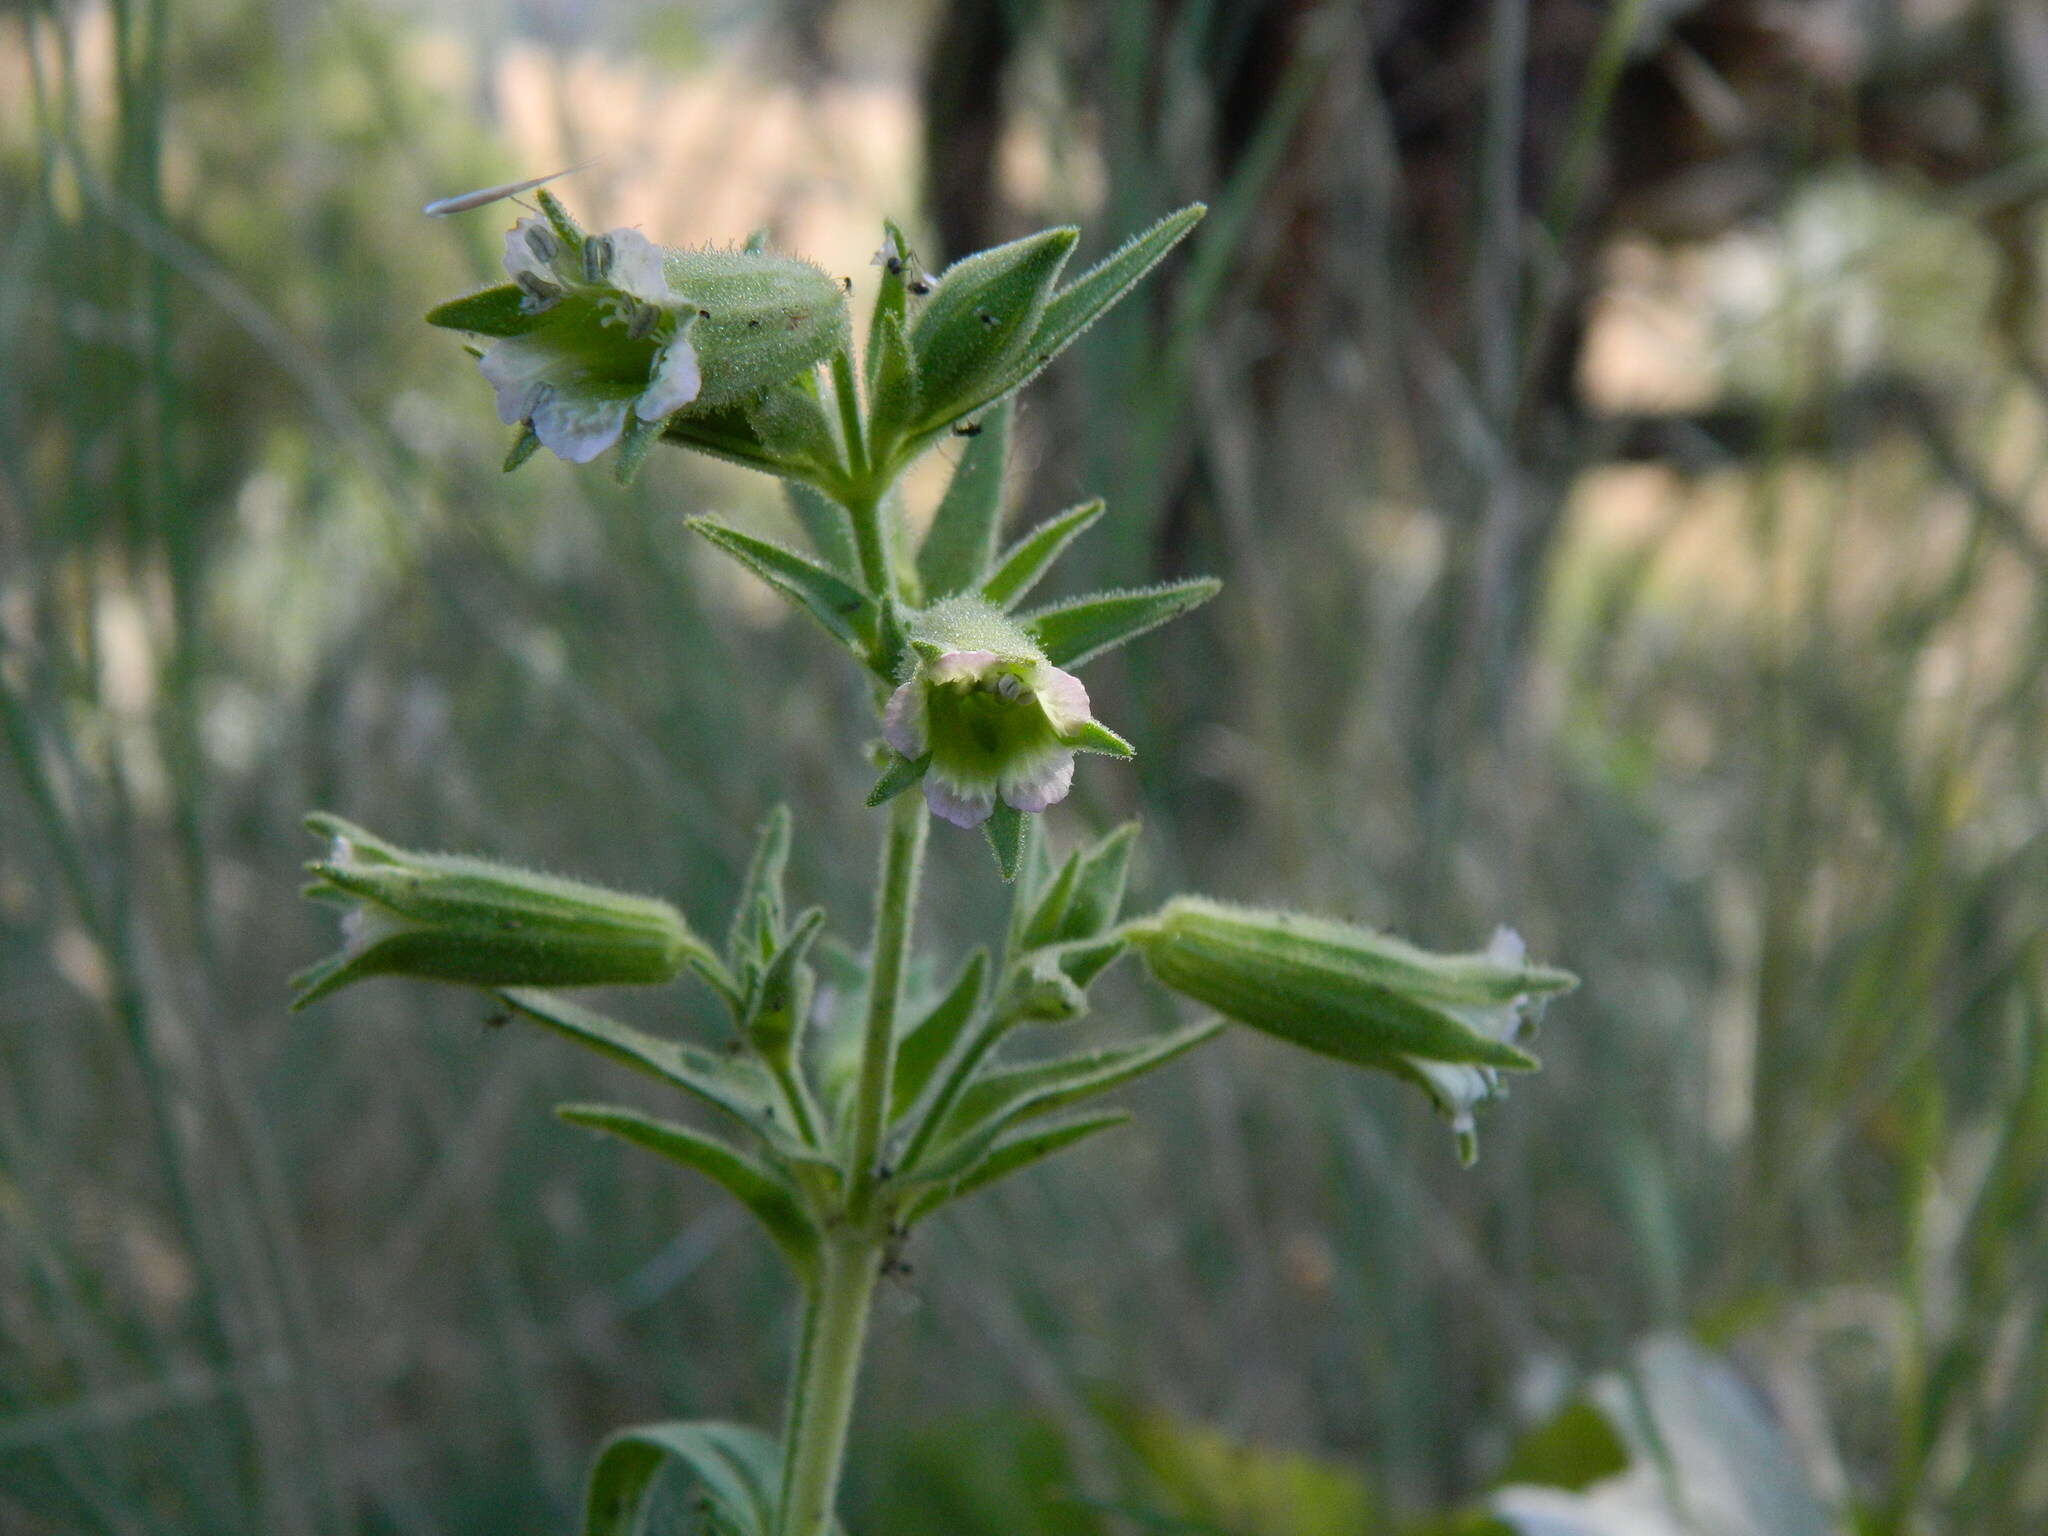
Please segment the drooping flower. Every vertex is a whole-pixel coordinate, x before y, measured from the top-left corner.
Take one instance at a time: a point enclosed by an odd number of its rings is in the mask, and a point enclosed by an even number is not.
[[[1451,1128],[1463,1159],[1470,1162],[1476,1149],[1475,1108],[1505,1093],[1500,1067],[1468,1062],[1449,1062],[1411,1054],[1404,1057],[1406,1067]],[[1462,1022],[1477,1036],[1514,1049],[1526,1044],[1541,1016],[1548,994],[1531,989],[1517,992],[1502,1001],[1455,1001],[1444,995],[1435,1004]],[[1498,927],[1482,957],[1506,974],[1528,971],[1526,945],[1513,928]]]
[[[520,307],[540,321],[525,333],[500,339],[480,358],[480,370],[496,392],[497,414],[506,425],[529,423],[541,444],[569,462],[588,462],[620,439],[632,416],[647,424],[660,421],[697,398],[703,379],[691,333],[699,314],[672,288],[664,275],[662,251],[636,230],[620,229],[570,242],[548,219],[522,218],[506,236],[503,266],[523,294]]]

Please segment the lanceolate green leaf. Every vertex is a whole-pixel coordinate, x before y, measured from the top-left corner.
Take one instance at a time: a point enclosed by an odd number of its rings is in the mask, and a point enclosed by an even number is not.
[[[800,378],[770,388],[744,402],[746,420],[783,473],[805,474],[815,478],[828,476],[837,464],[840,451],[824,406],[808,379]]]
[[[662,434],[661,423],[645,421],[636,414],[630,414],[623,430],[619,449],[614,462],[614,478],[619,485],[632,485]]]
[[[758,1064],[738,1058],[725,1058],[686,1044],[653,1036],[549,992],[532,989],[505,989],[497,995],[515,1011],[581,1045],[678,1088],[740,1120],[785,1158],[826,1167],[830,1161],[821,1151],[802,1144],[793,1131],[776,1120],[771,1083]]]
[[[899,1042],[894,1067],[890,1116],[892,1120],[908,1109],[919,1097],[976,1012],[990,959],[986,950],[978,947],[967,958],[951,986],[939,1001]]]
[[[815,487],[802,481],[785,479],[784,486],[792,511],[803,527],[819,562],[839,575],[848,576],[857,569],[857,554],[850,523],[844,509]]]
[[[782,1451],[777,1441],[759,1430],[735,1424],[702,1421],[647,1424],[621,1431],[604,1444],[592,1471],[585,1502],[584,1536],[639,1536],[656,1481],[664,1471],[687,1476],[704,1507],[719,1523],[720,1536],[774,1536],[775,1504],[781,1479]]]
[[[911,324],[907,337],[916,362],[919,390],[919,418],[910,435],[940,431],[1008,391],[1004,382],[1020,367],[1062,269],[1079,235],[1073,228],[1054,228],[960,259],[943,272]]]
[[[523,292],[514,284],[504,284],[444,303],[429,311],[426,317],[428,323],[440,327],[493,337],[509,337],[527,333],[542,324],[542,317],[522,309]]]
[[[894,756],[868,794],[865,803],[870,808],[881,806],[919,782],[929,767],[932,755],[926,753],[915,759]]]
[[[727,939],[727,962],[736,971],[761,949],[759,930],[764,902],[769,924],[778,928],[784,905],[784,879],[791,842],[792,820],[787,806],[777,805],[764,819],[740,887]]]
[[[946,1182],[971,1167],[1003,1131],[1020,1119],[1052,1111],[1112,1089],[1166,1063],[1221,1031],[1226,1021],[1212,1017],[1145,1042],[991,1071],[968,1087],[947,1118],[938,1150],[919,1168],[909,1171],[914,1179]]]
[[[984,835],[997,860],[1001,878],[1006,885],[1016,878],[1025,849],[1028,819],[1006,803],[999,801],[983,825]]]
[[[816,1282],[819,1234],[815,1224],[805,1212],[792,1186],[769,1168],[713,1136],[628,1109],[600,1105],[568,1104],[556,1107],[556,1114],[568,1123],[608,1133],[702,1173],[732,1194],[760,1221],[807,1287]]]
[[[1033,1130],[1014,1132],[995,1140],[985,1153],[950,1183],[935,1188],[913,1202],[906,1213],[906,1220],[919,1220],[941,1206],[975,1192],[1101,1132],[1129,1122],[1129,1111],[1115,1110],[1074,1118]]]
[[[1198,578],[1149,588],[1095,594],[1036,611],[1022,620],[1054,665],[1071,669],[1195,608],[1216,595],[1222,584],[1213,578]]]
[[[1081,850],[1074,850],[1062,863],[1057,873],[1041,897],[1022,933],[1022,948],[1031,949],[1053,943],[1059,938],[1080,866]]]
[[[865,659],[877,635],[878,612],[872,600],[839,576],[803,556],[774,543],[748,535],[708,517],[689,518],[687,525],[743,564],[812,617],[847,648]]]
[[[1118,826],[1082,854],[1071,896],[1055,936],[1060,940],[1069,941],[1091,938],[1115,922],[1122,903],[1130,862],[1140,824],[1131,820]]]
[[[998,531],[1012,412],[1008,405],[992,411],[981,421],[981,431],[969,439],[918,552],[918,571],[927,603],[970,589],[982,579],[993,560]]]
[[[1099,498],[1079,505],[1042,523],[1005,552],[992,573],[981,584],[983,597],[1007,610],[1028,593],[1064,550],[1102,515],[1105,505]]]
[[[1048,304],[1028,348],[1034,374],[1119,301],[1204,217],[1206,206],[1196,202],[1172,214],[1129,241],[1058,294]],[[1030,375],[1010,387],[1020,387]]]
[[[669,417],[662,435],[671,442],[753,469],[774,475],[792,472],[756,431],[743,406],[738,404]],[[820,489],[832,489],[825,477],[819,477]]]
[[[870,420],[874,441],[871,452],[875,458],[887,458],[890,444],[915,416],[919,394],[919,381],[915,363],[899,319],[886,318],[879,321],[875,329],[877,350],[870,359]]]

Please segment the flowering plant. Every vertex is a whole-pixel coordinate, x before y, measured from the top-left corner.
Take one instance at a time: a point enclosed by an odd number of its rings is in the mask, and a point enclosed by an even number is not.
[[[813,265],[765,251],[666,251],[631,229],[590,235],[546,192],[505,238],[506,283],[441,306],[429,321],[485,340],[479,367],[514,438],[508,470],[542,448],[578,464],[612,451],[623,480],[663,441],[780,476],[805,510],[818,547],[801,553],[703,516],[690,525],[818,625],[869,677],[881,740],[868,805],[887,808],[858,1013],[842,1022],[819,1007],[811,954],[825,914],[791,907],[784,886],[792,823],[780,810],[763,826],[722,946],[695,935],[668,904],[465,857],[407,851],[325,812],[307,822],[328,844],[307,893],[345,908],[342,950],[300,975],[299,1006],[373,974],[482,987],[514,1014],[680,1090],[716,1123],[688,1124],[603,1105],[562,1105],[561,1118],[635,1144],[714,1180],[749,1210],[787,1261],[805,1307],[783,1435],[722,1422],[671,1422],[622,1430],[599,1451],[588,1489],[585,1536],[636,1532],[659,1478],[692,1478],[715,1529],[730,1536],[821,1536],[830,1531],[874,1290],[894,1245],[931,1212],[1123,1122],[1125,1115],[1075,1107],[1176,1058],[1234,1021],[1300,1047],[1416,1082],[1451,1122],[1464,1157],[1475,1152],[1473,1109],[1511,1072],[1535,1068],[1522,1040],[1543,1000],[1574,985],[1569,974],[1529,964],[1511,933],[1479,955],[1438,956],[1349,924],[1180,896],[1147,917],[1123,916],[1135,823],[1054,856],[1043,819],[1069,793],[1078,752],[1131,758],[1134,746],[1095,719],[1088,690],[1072,669],[1206,602],[1219,584],[1203,578],[1020,607],[1064,550],[1105,511],[1089,501],[1001,546],[1001,487],[1012,396],[1143,278],[1203,217],[1199,204],[1169,216],[1072,281],[1061,282],[1077,232],[1056,228],[963,259],[930,278],[895,225],[885,225],[875,310],[857,356],[845,290]],[[914,921],[931,815],[984,836],[1011,904],[1002,952],[968,954],[934,998],[908,995]],[[1083,1018],[1093,982],[1128,949],[1165,985],[1215,1011],[1163,1034],[1017,1061],[1002,1051],[1013,1032]],[[559,988],[671,982],[687,971],[719,997],[735,1028],[728,1051],[634,1028],[561,995]],[[968,445],[922,538],[912,547],[889,500],[906,466],[956,432]]]

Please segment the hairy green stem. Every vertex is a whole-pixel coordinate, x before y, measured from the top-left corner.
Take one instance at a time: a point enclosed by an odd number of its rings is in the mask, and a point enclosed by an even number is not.
[[[906,969],[929,816],[921,796],[906,793],[891,804],[875,915],[861,1068],[854,1106],[854,1129],[849,1169],[848,1216],[857,1224],[868,1220],[878,1179],[877,1158],[886,1115],[895,1054],[895,1039],[903,976]]]
[[[843,503],[849,515],[853,530],[862,581],[870,593],[879,603],[894,590],[894,574],[882,525],[881,492],[869,495],[850,495]]]
[[[826,1536],[833,1528],[833,1507],[844,1458],[870,1310],[882,1260],[881,1240],[855,1231],[842,1231],[827,1239],[819,1288],[808,1304],[792,1385],[785,1439],[778,1536]]]
[[[831,1530],[832,1512],[852,1416],[869,1313],[887,1239],[873,1211],[880,1178],[877,1161],[893,1067],[896,1027],[920,879],[928,819],[922,799],[905,795],[890,808],[877,893],[861,1073],[854,1103],[853,1142],[847,1168],[846,1207],[828,1232],[818,1286],[809,1298],[793,1377],[785,1431],[779,1536],[823,1536]]]
[[[831,367],[835,394],[840,415],[849,471],[855,484],[864,484],[870,477],[870,468],[852,357],[848,351],[842,350],[834,356]]]

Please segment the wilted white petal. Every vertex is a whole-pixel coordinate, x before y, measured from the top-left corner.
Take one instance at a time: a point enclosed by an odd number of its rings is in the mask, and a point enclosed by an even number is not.
[[[927,704],[924,682],[914,677],[895,690],[884,709],[882,721],[883,735],[888,745],[902,757],[914,759],[924,755],[929,745]]]
[[[663,348],[657,359],[649,387],[638,399],[634,410],[641,420],[650,422],[659,421],[695,399],[701,388],[701,375],[697,354],[687,335],[679,334]]]
[[[622,228],[608,232],[606,238],[611,242],[612,260],[608,281],[612,287],[651,304],[672,305],[677,300],[665,277],[660,249],[636,229]]]
[[[532,412],[533,429],[541,444],[566,462],[585,463],[590,461],[619,440],[626,423],[629,401],[624,398],[595,398],[589,395],[556,390],[548,392]]]

